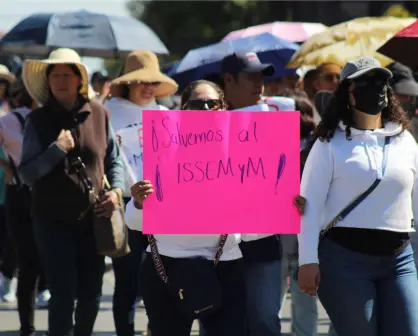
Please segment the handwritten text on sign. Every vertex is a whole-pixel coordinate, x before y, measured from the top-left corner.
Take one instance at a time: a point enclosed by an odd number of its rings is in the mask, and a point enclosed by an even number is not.
[[[210,234],[233,233],[298,233],[300,228],[300,219],[297,211],[293,204],[293,197],[299,194],[300,174],[299,151],[299,113],[294,112],[273,113],[269,112],[157,111],[143,111],[144,140],[144,179],[149,179],[154,186],[155,193],[146,200],[144,206],[144,233],[165,234]]]

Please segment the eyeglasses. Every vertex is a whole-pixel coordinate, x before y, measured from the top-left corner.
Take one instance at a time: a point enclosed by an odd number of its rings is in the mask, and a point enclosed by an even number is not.
[[[221,100],[217,99],[202,100],[198,99],[200,100],[190,100],[184,104],[183,108],[181,109],[186,110],[220,110],[223,108],[223,104]]]
[[[325,73],[321,74],[321,77],[324,78],[325,81],[330,82],[335,81],[333,80],[339,81],[340,79],[340,74],[332,73]]]

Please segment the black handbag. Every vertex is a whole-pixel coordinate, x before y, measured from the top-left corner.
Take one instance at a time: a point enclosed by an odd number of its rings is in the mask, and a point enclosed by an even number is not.
[[[173,296],[179,308],[183,315],[193,320],[205,317],[214,313],[222,306],[222,287],[217,275],[216,267],[222,255],[224,246],[229,235],[225,234],[221,236],[215,259],[211,261],[204,258],[173,258],[173,265],[170,264],[169,275],[168,277],[164,267],[163,262],[159,253],[154,235],[147,235],[151,250],[152,259],[157,272],[162,281],[168,285]]]

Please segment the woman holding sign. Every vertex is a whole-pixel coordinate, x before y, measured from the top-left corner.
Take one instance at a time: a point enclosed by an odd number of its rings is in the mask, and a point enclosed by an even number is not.
[[[301,192],[307,200],[307,207],[302,222],[302,230],[299,236],[299,285],[303,291],[313,296],[318,295],[332,321],[339,336],[396,336],[418,336],[418,279],[409,234],[413,230],[413,218],[418,216],[418,149],[413,137],[406,129],[408,122],[407,114],[395,99],[388,83],[393,74],[373,58],[363,57],[346,64],[341,73],[341,81],[324,114],[317,131],[318,138],[308,157],[302,177]]]
[[[160,72],[157,56],[152,52],[139,50],[128,54],[122,75],[111,82],[112,93],[119,92],[118,96],[112,97],[105,105],[111,112],[111,123],[118,138],[120,147],[125,160],[125,203],[129,202],[131,196],[129,191],[132,184],[143,179],[142,142],[142,110],[157,110],[166,108],[156,103],[154,98],[168,96],[174,94],[177,90],[177,84],[171,79]],[[113,310],[116,332],[118,336],[134,336],[134,323],[135,303],[138,293],[139,274],[142,263],[143,250],[141,233],[136,231],[129,231],[129,242],[132,252],[127,256],[114,259],[113,264],[115,279],[115,290],[113,298]],[[136,221],[142,221],[141,213],[135,210]],[[126,217],[130,216],[128,207]]]
[[[157,235],[149,236],[150,244],[141,275],[145,305],[150,324],[150,329],[153,336],[189,336],[194,319],[200,320],[208,336],[242,336],[247,334],[247,315],[245,298],[246,294],[244,278],[242,256],[239,246],[241,239],[252,240],[265,237],[261,235],[249,235],[232,234],[228,235]],[[216,84],[206,81],[197,81],[184,90],[182,101],[182,109],[199,110],[223,110],[226,106],[222,91]],[[150,181],[143,181],[135,184],[131,189],[136,209],[142,209],[145,200],[154,190]],[[142,229],[128,217],[127,224],[138,230]]]

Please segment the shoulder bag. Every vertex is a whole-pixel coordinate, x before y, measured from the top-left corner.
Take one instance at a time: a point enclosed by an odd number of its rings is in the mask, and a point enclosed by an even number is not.
[[[212,314],[218,310],[222,304],[222,287],[217,275],[216,267],[223,253],[223,249],[227,240],[228,234],[221,235],[215,258],[212,262],[204,258],[171,258],[168,277],[161,257],[159,254],[155,237],[152,235],[148,235],[148,239],[150,246],[152,259],[157,272],[161,280],[169,286],[170,291],[183,315],[193,320],[205,317]]]

